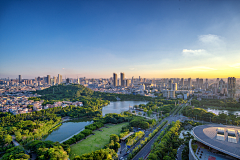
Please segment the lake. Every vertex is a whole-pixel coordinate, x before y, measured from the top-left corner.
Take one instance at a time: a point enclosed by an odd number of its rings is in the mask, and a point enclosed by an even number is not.
[[[92,122],[89,120],[69,120],[71,121],[63,122],[62,124],[59,128],[55,130],[51,133],[45,138],[44,137],[44,141],[49,140],[53,141],[54,142],[58,141],[59,142],[60,142],[71,136],[76,133],[82,130],[85,126],[90,124]]]
[[[124,111],[125,111],[129,110],[129,106],[134,107],[132,106],[142,104],[146,104],[149,102],[143,101],[118,101],[114,102],[110,102],[110,104],[102,108],[102,115],[105,116],[105,114],[110,113],[118,113],[118,114]]]
[[[206,112],[211,112],[216,114],[217,115],[222,113],[226,114],[231,113],[235,115],[238,114],[240,117],[240,111],[235,111],[223,110],[213,109],[209,108],[204,110],[208,111]]]
[[[55,130],[47,136],[44,140],[50,140],[54,142],[58,141],[59,142],[60,142],[75,134],[84,129],[85,126],[90,124],[93,122],[90,120],[85,120],[79,119],[81,120],[73,120],[64,122],[59,128]],[[110,102],[110,104],[102,108],[102,114],[103,116],[108,113],[120,113],[129,109],[129,105],[132,106],[142,104],[147,104],[147,102],[141,101],[117,101],[115,102]]]

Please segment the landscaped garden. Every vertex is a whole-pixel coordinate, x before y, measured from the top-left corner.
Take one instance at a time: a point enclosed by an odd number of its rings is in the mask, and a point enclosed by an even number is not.
[[[102,131],[96,130],[92,132],[96,135],[92,135],[86,139],[85,139],[80,142],[76,144],[71,146],[70,160],[71,159],[73,159],[76,155],[80,155],[101,149],[107,144],[109,143],[110,135],[113,134],[120,134],[120,132],[123,126],[125,126],[129,123],[125,122],[126,123],[115,124],[117,125],[111,125],[109,124],[99,130],[103,130]],[[106,128],[106,127],[108,127],[110,128]]]

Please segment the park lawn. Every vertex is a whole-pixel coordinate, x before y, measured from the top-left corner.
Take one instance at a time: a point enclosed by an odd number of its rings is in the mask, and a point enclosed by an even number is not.
[[[101,149],[107,144],[109,143],[111,133],[112,134],[117,134],[117,136],[120,132],[122,127],[128,124],[128,122],[123,123],[114,125],[104,125],[110,128],[103,127],[105,128],[101,128],[102,131],[98,131],[98,130],[92,132],[96,135],[92,135],[86,139],[76,144],[71,146],[70,159],[73,159],[76,155],[80,155]]]

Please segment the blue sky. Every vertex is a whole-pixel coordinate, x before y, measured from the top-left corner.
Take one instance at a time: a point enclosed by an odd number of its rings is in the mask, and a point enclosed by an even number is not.
[[[111,77],[113,72],[119,73],[125,72],[126,77],[139,76],[150,78],[179,77],[200,77],[205,78],[226,77],[231,76],[240,77],[240,1],[236,0],[207,0],[201,1],[191,0],[182,0],[178,1],[172,0],[127,0],[115,1],[111,0],[87,1],[83,0],[79,1],[39,1],[35,0],[27,1],[10,1],[0,1],[0,78],[4,77],[17,78],[17,75],[21,74],[23,78],[32,78],[49,74],[55,77],[58,73],[68,77],[85,77],[90,78]]]

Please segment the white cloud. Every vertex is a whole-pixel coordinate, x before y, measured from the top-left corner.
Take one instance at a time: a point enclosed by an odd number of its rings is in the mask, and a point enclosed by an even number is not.
[[[206,52],[207,51],[203,49],[193,50],[189,49],[191,50],[187,49],[183,49],[182,53],[183,53],[184,56],[203,56],[210,55]]]
[[[134,70],[136,68],[129,68],[130,70]]]
[[[61,68],[64,70],[66,68]]]
[[[198,66],[196,67],[184,68],[176,69],[173,70],[187,70],[190,71],[188,70],[195,71],[204,71],[217,70],[217,69],[209,67],[201,66]]]
[[[199,41],[206,45],[215,45],[213,46],[217,45],[218,45],[218,46],[223,44],[224,43],[221,37],[216,35],[209,34],[207,35],[201,35],[198,37]]]
[[[239,68],[240,68],[240,63],[236,63],[236,64],[229,65],[230,67]]]

